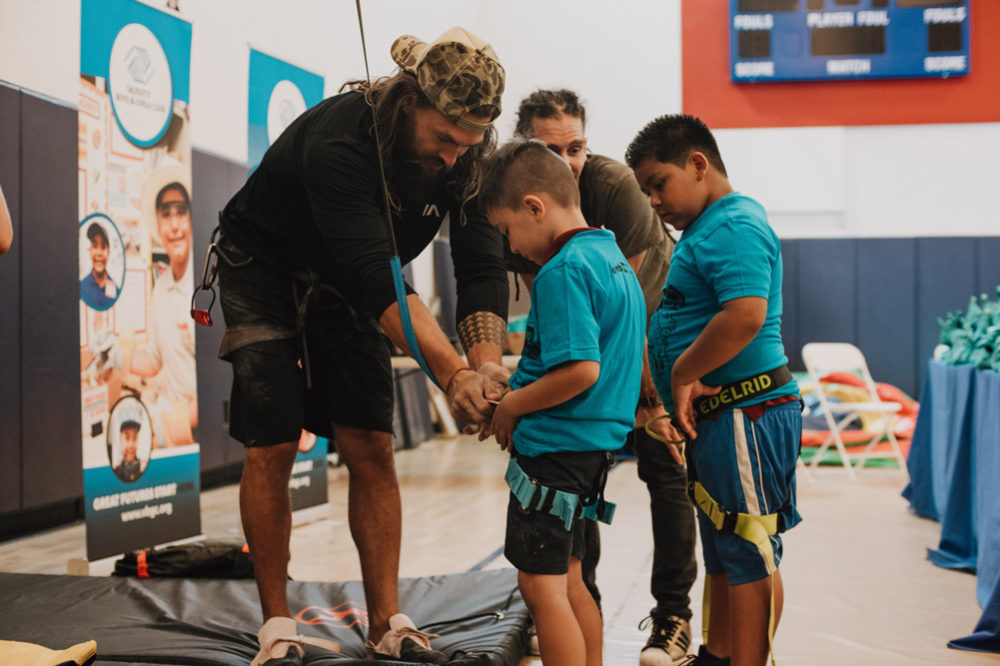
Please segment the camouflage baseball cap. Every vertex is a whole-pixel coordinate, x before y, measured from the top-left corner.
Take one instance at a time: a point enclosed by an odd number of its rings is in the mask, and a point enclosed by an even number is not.
[[[505,73],[492,47],[482,39],[460,27],[453,27],[429,44],[409,35],[400,36],[391,47],[392,58],[402,69],[415,74],[419,86],[437,110],[457,126],[472,131],[485,132],[501,112],[501,98],[505,82]],[[474,122],[465,117],[469,112],[482,106],[492,107],[491,121],[487,123]]]

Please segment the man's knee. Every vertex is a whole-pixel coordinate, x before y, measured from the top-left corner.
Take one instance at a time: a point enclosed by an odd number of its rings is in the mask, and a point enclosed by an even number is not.
[[[339,427],[335,426],[335,439],[337,450],[349,471],[352,475],[374,472],[381,474],[394,469],[394,454],[392,438],[392,434],[378,431]]]
[[[267,476],[287,479],[290,474],[298,448],[298,441],[266,446],[248,447],[244,464],[244,473],[262,474]]]

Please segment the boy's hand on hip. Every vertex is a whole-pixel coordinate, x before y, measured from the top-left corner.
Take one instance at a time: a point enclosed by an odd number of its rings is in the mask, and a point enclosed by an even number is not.
[[[698,379],[688,382],[680,382],[672,381],[671,390],[676,411],[675,417],[686,435],[691,439],[695,439],[697,435],[696,426],[696,417],[692,401],[702,396],[719,394],[721,387],[713,387],[705,385]]]

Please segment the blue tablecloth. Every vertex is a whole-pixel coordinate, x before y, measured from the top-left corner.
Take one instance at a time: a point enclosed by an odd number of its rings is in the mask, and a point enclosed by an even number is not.
[[[977,572],[977,599],[984,612],[972,635],[951,641],[949,647],[979,651],[1000,652],[1000,374],[967,366],[948,366],[932,359],[929,363],[920,398],[921,406],[907,462],[911,480],[903,492],[916,514],[941,521],[942,529],[939,547],[928,551],[929,558],[939,566]]]

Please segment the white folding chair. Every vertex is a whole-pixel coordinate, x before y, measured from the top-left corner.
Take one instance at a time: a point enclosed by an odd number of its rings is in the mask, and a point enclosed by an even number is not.
[[[816,468],[829,446],[834,445],[849,476],[854,479],[854,465],[861,469],[868,458],[875,457],[872,450],[883,438],[887,438],[903,473],[907,474],[905,460],[894,433],[897,413],[903,405],[896,402],[885,402],[880,399],[863,354],[856,346],[848,343],[807,343],[802,350],[802,358],[814,384],[830,433],[812,460],[812,466]],[[833,402],[826,393],[821,378],[833,372],[853,373],[862,380],[868,398],[862,402]],[[861,453],[849,455],[841,436],[841,431],[855,419],[860,419],[862,414],[878,416],[874,420],[868,419],[871,438]]]

